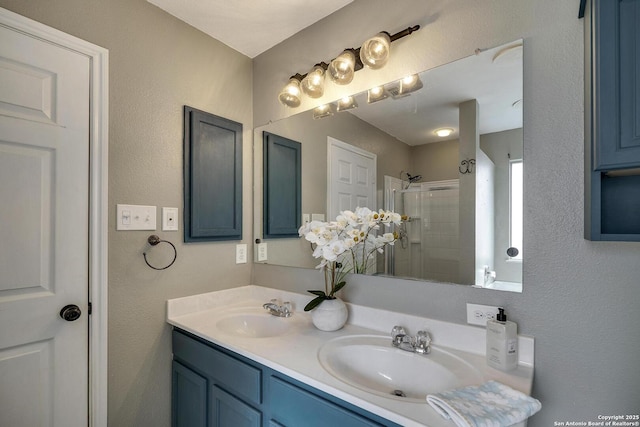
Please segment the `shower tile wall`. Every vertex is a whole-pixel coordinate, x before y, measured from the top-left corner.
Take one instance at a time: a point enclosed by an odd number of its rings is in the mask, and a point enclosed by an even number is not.
[[[446,282],[459,282],[459,204],[458,189],[452,189],[429,191],[422,191],[429,183],[425,183],[420,187],[414,187],[416,191],[403,192],[403,203],[405,212],[411,219],[407,225],[407,243],[401,246],[407,249],[397,250],[396,263],[397,273],[411,277],[429,279]]]
[[[457,189],[421,192],[426,214],[422,221],[423,273],[424,277],[429,277],[439,281],[452,282],[459,282],[459,198]]]

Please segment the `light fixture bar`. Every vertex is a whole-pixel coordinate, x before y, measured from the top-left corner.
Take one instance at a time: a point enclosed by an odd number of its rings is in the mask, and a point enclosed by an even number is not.
[[[411,34],[416,31],[420,30],[420,25],[416,25],[406,29],[389,36],[391,42],[395,41]],[[360,58],[360,52],[361,48],[360,47],[356,48],[347,48],[342,51],[347,50],[352,51],[356,59],[355,64],[354,70],[357,71],[363,68],[363,64]],[[306,77],[308,73],[302,74],[297,73],[289,78],[295,78],[300,81],[301,81]],[[323,61],[315,65],[321,66],[327,71],[329,64]],[[328,61],[330,64],[333,60]],[[384,31],[383,32],[388,34],[388,32]]]

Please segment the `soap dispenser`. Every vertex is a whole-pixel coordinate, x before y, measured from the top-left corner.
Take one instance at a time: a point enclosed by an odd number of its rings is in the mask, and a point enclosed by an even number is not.
[[[488,365],[494,368],[506,371],[514,370],[517,366],[518,358],[518,349],[517,324],[508,320],[503,308],[500,308],[495,320],[488,320],[486,324],[486,356]]]

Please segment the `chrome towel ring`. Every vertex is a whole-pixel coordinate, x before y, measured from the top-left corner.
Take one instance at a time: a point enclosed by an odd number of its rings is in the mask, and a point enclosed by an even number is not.
[[[151,246],[155,246],[163,242],[169,244],[173,248],[174,254],[173,260],[166,266],[161,268],[152,266],[148,261],[146,255],[146,251],[142,253],[146,264],[151,268],[155,270],[163,270],[168,268],[173,265],[177,258],[177,250],[175,246],[169,241],[160,239],[158,235],[152,235],[148,237],[147,241]]]

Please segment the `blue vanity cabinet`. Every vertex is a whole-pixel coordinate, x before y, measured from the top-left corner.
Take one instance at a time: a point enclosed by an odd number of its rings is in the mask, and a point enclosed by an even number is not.
[[[585,238],[592,240],[615,241],[640,241],[640,0],[592,0],[585,16]]]
[[[400,427],[398,425],[341,400],[244,357],[178,329],[173,330],[172,427],[262,427],[322,427],[329,426],[352,427]]]
[[[207,418],[207,408],[206,404],[207,394],[207,380],[195,372],[173,360],[172,369],[172,427],[205,427]]]
[[[232,427],[260,427],[262,423],[261,407],[262,403],[262,373],[261,369],[216,348],[192,336],[173,330],[173,352],[172,423],[173,427],[185,426]]]
[[[343,427],[376,427],[397,425],[382,419],[378,422],[370,418],[357,413],[324,398],[311,388],[288,378],[273,374],[269,379],[269,394],[275,397],[270,404],[271,418],[277,425],[293,427],[295,426],[314,427],[338,426]]]

